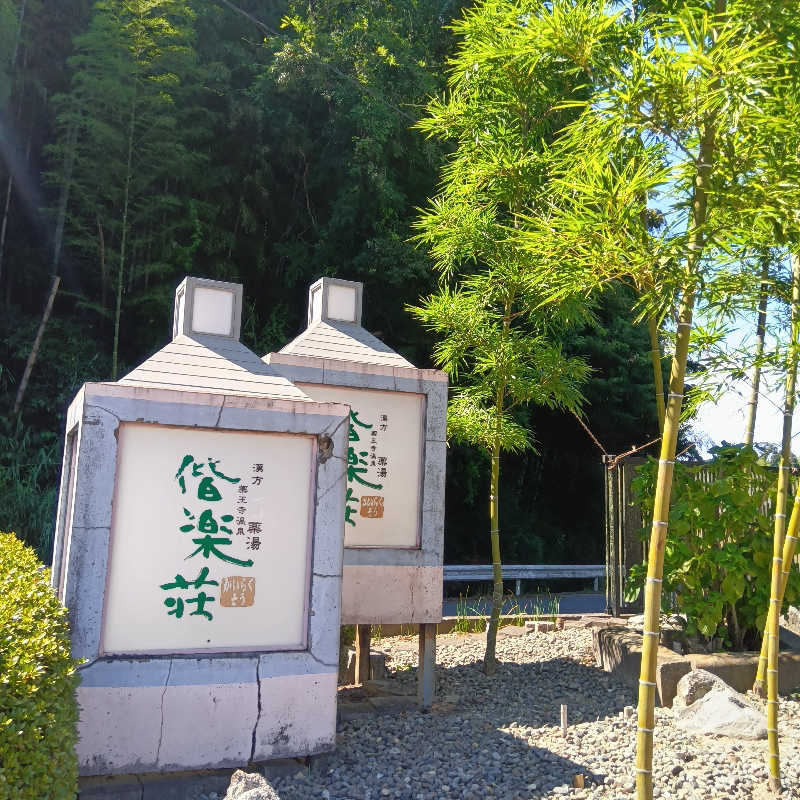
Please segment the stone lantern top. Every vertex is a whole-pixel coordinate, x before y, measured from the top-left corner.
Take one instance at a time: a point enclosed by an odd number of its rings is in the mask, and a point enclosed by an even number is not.
[[[308,298],[307,329],[276,354],[270,354],[264,358],[270,363],[283,363],[281,356],[331,360],[384,367],[415,369],[414,365],[366,330],[361,326],[363,293],[363,283],[323,277],[310,286]]]
[[[243,285],[187,276],[176,289],[173,316],[173,340],[122,378],[120,384],[165,389],[263,397],[308,402],[308,396],[286,378],[278,374],[239,341],[243,293]]]

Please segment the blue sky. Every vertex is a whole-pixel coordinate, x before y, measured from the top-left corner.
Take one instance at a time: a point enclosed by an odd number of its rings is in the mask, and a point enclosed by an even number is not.
[[[750,389],[748,384],[740,382],[726,392],[716,404],[708,402],[702,406],[697,418],[693,423],[693,429],[704,434],[716,444],[720,444],[723,439],[731,443],[741,442],[744,436],[746,405]],[[781,386],[766,388],[762,386],[762,390],[757,413],[754,441],[779,444],[782,434],[782,414],[783,390]]]

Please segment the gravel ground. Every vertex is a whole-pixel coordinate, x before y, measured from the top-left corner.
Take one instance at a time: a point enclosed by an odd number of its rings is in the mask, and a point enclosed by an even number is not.
[[[627,716],[624,708],[636,704],[632,691],[595,667],[591,652],[591,630],[572,627],[560,632],[499,637],[497,655],[501,662],[493,679],[479,671],[485,645],[484,636],[440,636],[437,643],[437,692],[443,703],[430,713],[362,714],[339,724],[336,751],[321,774],[300,773],[271,781],[282,800],[377,800],[384,797],[423,800],[502,798],[508,800],[560,797],[626,800],[634,795],[633,770],[636,736],[635,716]],[[766,741],[750,742],[718,737],[693,737],[673,727],[670,709],[658,709],[655,744],[655,796],[664,800],[715,800],[725,798],[767,798],[765,761]],[[800,798],[800,701],[788,700],[781,702],[782,798]],[[416,640],[397,636],[381,640],[376,647],[385,651],[391,681],[412,691],[416,681]],[[560,735],[560,704],[569,706],[569,731],[566,739]],[[585,789],[573,789],[573,776],[585,775]]]

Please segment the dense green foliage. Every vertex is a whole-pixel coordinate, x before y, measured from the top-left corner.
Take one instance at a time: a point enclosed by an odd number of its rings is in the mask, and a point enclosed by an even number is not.
[[[307,285],[324,273],[365,282],[365,326],[417,365],[431,366],[432,337],[403,310],[437,287],[427,252],[411,241],[413,220],[436,191],[439,168],[450,147],[413,128],[429,98],[445,88],[445,65],[458,40],[446,26],[461,14],[460,0],[299,4],[245,0],[234,4],[160,0],[67,0],[54,4],[0,0],[0,49],[0,99],[3,149],[0,167],[0,305],[0,527],[12,529],[49,559],[65,409],[82,382],[122,375],[163,344],[169,335],[173,289],[186,273],[245,284],[243,341],[260,355],[283,345],[304,326]],[[501,487],[509,559],[520,562],[602,561],[601,471],[596,447],[572,418],[556,411],[519,412],[537,431],[538,452],[509,456]],[[585,386],[587,420],[608,449],[626,448],[654,437],[654,414],[645,411],[652,390],[646,373],[646,332],[630,326],[627,306],[604,299],[596,312],[604,328],[580,330],[595,371]],[[474,520],[484,517],[487,458],[475,447],[451,447],[447,488],[446,559],[488,561],[488,544]],[[18,419],[10,415],[54,271],[63,279]],[[580,483],[595,485],[597,502],[569,503],[571,517],[555,519],[559,499]],[[609,343],[604,326],[624,329],[624,339]],[[624,395],[630,402],[616,419],[614,398]],[[580,356],[574,336],[564,347]]]
[[[0,800],[71,800],[77,792],[77,759],[74,751],[78,711],[74,693],[78,680],[71,654],[65,611],[49,587],[49,571],[43,567],[32,550],[21,543],[13,533],[0,533],[0,630],[3,636],[0,651]]]
[[[772,562],[772,519],[768,509],[774,508],[776,470],[763,465],[762,460],[752,447],[729,447],[713,448],[714,461],[707,466],[676,465],[664,566],[662,610],[686,614],[688,622],[687,633],[718,641],[736,649],[758,649],[769,605],[770,573]],[[640,470],[633,486],[645,520],[653,504],[657,462],[651,458]],[[640,594],[646,573],[646,563],[632,567],[628,581],[629,600]],[[786,589],[785,603],[796,603],[800,595],[800,575],[793,571]]]

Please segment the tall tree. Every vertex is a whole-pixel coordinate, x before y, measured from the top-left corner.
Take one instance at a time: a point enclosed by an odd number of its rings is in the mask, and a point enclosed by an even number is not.
[[[516,246],[512,235],[541,201],[548,177],[546,145],[574,115],[569,108],[557,109],[560,102],[586,98],[590,61],[580,64],[566,62],[542,43],[567,17],[575,27],[571,42],[596,38],[609,21],[594,17],[587,3],[575,10],[567,3],[546,4],[533,0],[506,3],[480,2],[452,26],[461,43],[451,62],[447,97],[428,104],[428,116],[417,124],[422,131],[453,142],[456,148],[443,170],[441,192],[419,221],[420,240],[429,246],[444,287],[414,311],[427,327],[442,337],[434,352],[438,364],[451,372],[458,384],[450,406],[449,424],[452,436],[482,447],[490,456],[490,534],[494,584],[484,667],[486,674],[494,673],[496,635],[503,593],[500,545],[498,496],[501,452],[522,450],[531,444],[525,429],[512,415],[518,405],[545,405],[577,410],[581,399],[578,387],[588,372],[583,361],[563,357],[558,342],[559,322],[580,318],[579,306],[565,307],[562,319],[551,324],[537,311],[541,298],[532,288],[530,276],[539,257]]]
[[[638,798],[647,800],[653,796],[652,765],[656,660],[660,617],[661,584],[672,479],[694,309],[704,289],[721,267],[719,256],[736,243],[760,244],[752,239],[759,214],[772,213],[773,202],[754,204],[748,187],[761,184],[769,171],[769,191],[785,203],[795,192],[781,184],[761,153],[760,140],[776,141],[786,133],[787,118],[770,102],[753,103],[752,96],[772,97],[780,82],[788,56],[771,35],[754,31],[749,16],[740,7],[717,0],[712,9],[700,3],[678,8],[674,14],[641,17],[642,43],[622,57],[626,67],[617,73],[564,139],[562,151],[565,193],[542,229],[560,234],[574,266],[561,276],[566,291],[600,285],[618,276],[636,274],[653,262],[653,251],[630,237],[629,216],[642,213],[642,202],[660,188],[659,206],[670,223],[657,241],[665,271],[662,287],[677,297],[672,367],[656,490],[645,597],[644,645],[640,680],[636,777]],[[642,141],[650,157],[609,175],[607,161],[630,136]],[[540,234],[527,237],[530,248],[538,252],[546,241]]]
[[[181,180],[201,165],[202,155],[191,151],[181,101],[187,96],[182,83],[196,77],[196,55],[192,47],[194,14],[182,0],[105,0],[96,5],[87,32],[75,39],[75,55],[69,60],[73,73],[71,92],[56,99],[61,139],[51,152],[62,163],[72,163],[71,173],[53,172],[53,182],[70,185],[71,204],[67,219],[67,238],[72,250],[82,256],[89,306],[111,319],[112,377],[117,377],[123,297],[137,282],[146,288],[152,276],[175,273],[169,262],[173,242],[186,230],[188,214],[174,214],[181,202],[174,193]]]

